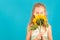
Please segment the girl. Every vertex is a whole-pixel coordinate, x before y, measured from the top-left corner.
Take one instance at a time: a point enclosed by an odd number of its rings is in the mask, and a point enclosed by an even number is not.
[[[46,16],[46,10],[44,5],[40,3],[36,3],[34,6],[32,13],[32,16],[29,24],[27,28],[27,31],[26,40],[52,40],[52,36],[51,27],[48,23],[48,27],[45,26],[45,25],[42,27],[41,28],[38,26],[38,28],[37,28],[34,30],[29,30],[32,25],[34,25],[33,21],[32,23],[34,17],[36,16],[34,15],[38,15],[36,14]],[[40,30],[42,32],[39,32],[39,28],[41,29]]]

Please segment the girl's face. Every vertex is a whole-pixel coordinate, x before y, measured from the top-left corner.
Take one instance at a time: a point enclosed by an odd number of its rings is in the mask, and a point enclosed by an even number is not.
[[[35,7],[35,9],[33,15],[40,14],[45,15],[46,13],[45,12],[45,8],[42,6],[38,7]]]

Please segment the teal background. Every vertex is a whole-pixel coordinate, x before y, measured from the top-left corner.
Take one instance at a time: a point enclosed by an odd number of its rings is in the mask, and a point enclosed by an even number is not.
[[[60,40],[60,30],[59,32],[60,28],[60,1],[58,0],[0,0],[0,40],[26,40],[26,36],[27,24],[29,23],[30,17],[32,12],[33,6],[36,2],[39,2],[45,4],[46,7],[48,20],[52,27],[52,30],[53,40]]]

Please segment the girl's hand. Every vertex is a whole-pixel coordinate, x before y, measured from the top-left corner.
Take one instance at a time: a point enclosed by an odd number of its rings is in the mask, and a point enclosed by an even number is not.
[[[40,39],[43,37],[43,32],[41,32],[39,33],[37,38]]]

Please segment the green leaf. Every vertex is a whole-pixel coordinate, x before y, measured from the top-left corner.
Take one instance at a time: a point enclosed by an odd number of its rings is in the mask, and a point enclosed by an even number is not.
[[[32,25],[30,29],[31,30],[35,30],[37,27],[38,29],[38,25]]]

